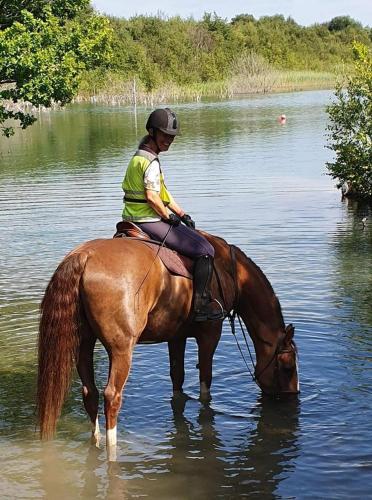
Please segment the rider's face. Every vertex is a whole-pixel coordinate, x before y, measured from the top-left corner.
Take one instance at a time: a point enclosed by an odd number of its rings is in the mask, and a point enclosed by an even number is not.
[[[174,139],[174,136],[165,133],[160,130],[156,130],[156,142],[159,149],[159,152],[164,152],[168,150]]]

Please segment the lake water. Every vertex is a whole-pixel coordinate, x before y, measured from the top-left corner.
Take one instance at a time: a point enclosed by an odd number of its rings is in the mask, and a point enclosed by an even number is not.
[[[342,202],[331,178],[326,175],[325,162],[331,160],[331,152],[325,148],[326,107],[332,93],[320,91],[250,97],[231,101],[173,105],[181,120],[182,134],[162,160],[169,189],[203,229],[221,236],[245,251],[265,272],[280,300],[286,322],[294,322],[300,357],[301,393],[297,402],[266,401],[251,381],[226,322],[215,357],[211,403],[205,405],[198,400],[199,385],[194,341],[188,341],[185,390],[189,397],[183,406],[172,401],[166,344],[137,347],[118,427],[119,448],[117,464],[107,463],[105,446],[98,450],[89,444],[90,428],[82,406],[79,381],[75,378],[54,442],[41,445],[35,432],[34,406],[38,309],[45,286],[62,257],[80,242],[99,237],[110,237],[121,214],[122,195],[120,184],[127,163],[141,136],[149,109],[122,107],[71,106],[63,111],[42,114],[36,125],[8,140],[0,139],[0,446],[0,498],[149,498],[153,499],[276,498],[372,498],[372,268],[371,264],[372,222],[363,229],[362,217],[372,216],[367,206]],[[103,389],[108,366],[104,350],[96,348],[97,385]],[[288,116],[286,126],[278,125],[277,118],[282,112]]]

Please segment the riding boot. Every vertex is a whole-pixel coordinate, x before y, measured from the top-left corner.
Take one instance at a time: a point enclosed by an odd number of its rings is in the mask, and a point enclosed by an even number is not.
[[[197,258],[194,265],[194,271],[193,275],[194,285],[194,301],[193,305],[194,315],[194,321],[200,322],[202,321],[223,319],[224,315],[222,306],[216,300],[212,300],[210,290],[211,281],[213,273],[213,257],[208,255],[204,255]]]

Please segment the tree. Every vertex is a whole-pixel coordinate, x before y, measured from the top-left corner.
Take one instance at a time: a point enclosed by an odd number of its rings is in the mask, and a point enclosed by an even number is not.
[[[18,12],[14,6],[14,2],[10,2],[14,8],[12,14],[16,20],[10,24],[8,19],[9,26],[0,32],[0,127],[4,135],[9,136],[14,133],[14,127],[12,123],[5,125],[5,120],[12,119],[18,121],[23,129],[35,122],[35,117],[25,110],[23,103],[29,103],[35,106],[42,105],[48,107],[55,101],[63,105],[70,101],[77,92],[80,74],[83,70],[91,68],[108,60],[110,56],[110,48],[111,32],[106,19],[86,10],[86,0],[75,2],[68,0],[57,0],[50,5],[48,1],[41,8],[41,1],[33,4],[38,6],[37,15],[25,10]],[[81,8],[77,10],[77,3]]]
[[[372,58],[371,49],[360,43],[354,42],[353,46],[355,55],[355,72],[347,79],[345,87],[340,82],[335,90],[336,101],[326,108],[330,119],[328,139],[329,143],[327,147],[335,152],[335,160],[326,164],[332,178],[338,179],[338,187],[346,185],[350,193],[358,196],[372,198]]]
[[[329,31],[339,31],[344,30],[348,27],[352,27],[354,28],[361,29],[362,27],[361,23],[353,19],[349,16],[338,16],[334,18],[328,23],[328,27]]]
[[[240,23],[254,23],[255,21],[255,19],[253,15],[247,14],[240,14],[231,19],[231,23],[232,25]]]
[[[0,0],[0,30],[10,26],[16,21],[22,22],[22,11],[26,10],[38,18],[45,18],[46,12],[45,7],[49,5],[53,15],[62,19],[72,19],[80,13],[89,10],[89,0]]]

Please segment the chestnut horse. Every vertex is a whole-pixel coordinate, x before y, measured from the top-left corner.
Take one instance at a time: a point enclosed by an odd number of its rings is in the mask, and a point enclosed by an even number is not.
[[[139,240],[120,238],[95,240],[84,243],[67,255],[58,267],[50,281],[42,301],[39,337],[39,358],[37,402],[41,438],[52,438],[69,385],[72,369],[75,363],[82,382],[83,401],[92,424],[93,440],[99,442],[98,407],[99,394],[94,381],[93,352],[97,338],[104,345],[110,360],[108,382],[104,392],[104,405],[106,421],[106,441],[108,448],[115,448],[117,419],[122,400],[122,392],[130,371],[133,350],[137,343],[156,342],[168,342],[171,378],[175,394],[182,392],[184,377],[184,356],[187,337],[194,337],[198,343],[201,397],[208,396],[212,380],[212,359],[221,335],[222,320],[197,323],[192,320],[192,280],[169,273],[159,258],[154,258],[154,252]],[[252,340],[256,354],[255,380],[263,392],[269,394],[298,393],[297,352],[293,341],[294,329],[292,325],[285,327],[279,302],[269,282],[261,270],[239,248],[228,245],[223,239],[202,232],[215,248],[215,271],[212,283],[212,294],[222,302],[226,311],[233,311],[243,319]]]

